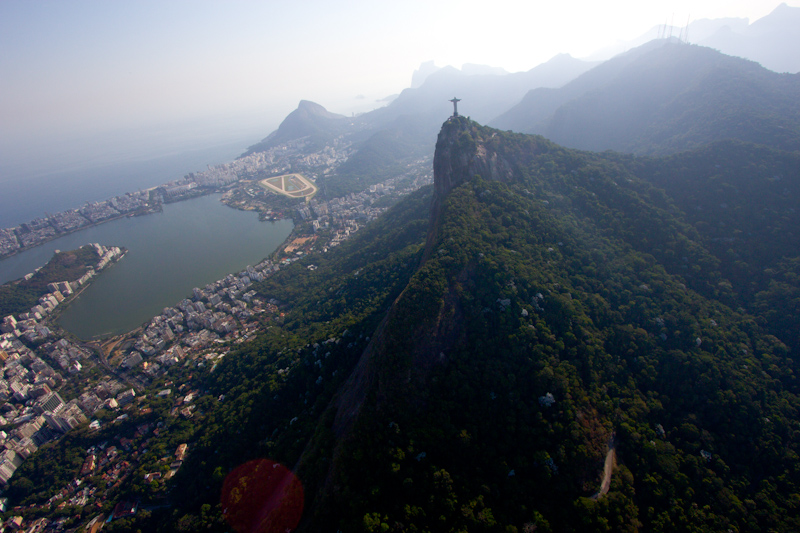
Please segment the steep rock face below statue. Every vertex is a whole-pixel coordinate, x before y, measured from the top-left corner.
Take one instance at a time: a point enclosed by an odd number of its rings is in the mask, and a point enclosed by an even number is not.
[[[490,141],[493,135],[488,128],[484,128],[462,116],[452,116],[444,123],[438,136],[434,158],[434,171],[435,201],[441,201],[451,189],[463,181],[477,174],[487,179],[499,181],[509,181],[513,176],[512,164],[496,152]]]
[[[438,233],[442,206],[449,192],[459,185],[477,176],[487,180],[509,183],[518,180],[524,176],[526,168],[530,167],[535,157],[556,147],[542,137],[530,135],[524,136],[509,134],[479,124],[463,116],[451,116],[442,126],[437,139],[434,158],[434,192],[426,250],[423,259],[423,263],[428,258],[432,243]],[[525,144],[525,150],[520,150],[519,143]],[[516,139],[509,146],[509,138]]]

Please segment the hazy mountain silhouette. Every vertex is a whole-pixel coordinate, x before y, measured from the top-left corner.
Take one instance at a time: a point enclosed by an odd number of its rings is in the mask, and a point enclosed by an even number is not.
[[[450,107],[446,102],[456,96],[461,99],[460,112],[479,120],[486,121],[496,116],[518,102],[529,90],[539,87],[559,87],[593,67],[594,63],[578,60],[566,54],[560,54],[526,72],[503,74],[496,68],[474,65],[465,65],[462,71],[450,66],[441,68],[427,76],[421,86],[404,90],[390,105],[366,114],[364,118],[372,122],[384,122],[402,115],[418,115],[429,118],[434,135]]]
[[[345,194],[359,190],[384,179],[392,172],[413,160],[432,155],[431,149],[442,120],[453,112],[449,101],[455,94],[464,101],[460,112],[488,119],[498,114],[520,100],[527,91],[535,87],[558,87],[591,68],[595,64],[575,59],[565,53],[526,72],[505,75],[501,69],[467,63],[462,71],[449,66],[440,69],[431,62],[424,63],[414,76],[428,75],[420,87],[406,89],[384,107],[352,118],[328,112],[325,108],[312,102],[302,101],[296,110],[289,114],[276,131],[248,149],[245,155],[293,140],[304,138],[314,145],[321,145],[338,135],[344,135],[356,151],[335,173],[321,179],[325,191],[331,194]]]
[[[604,61],[657,39],[672,39],[686,41],[688,35],[688,43],[700,43],[704,40],[709,38],[719,31],[729,27],[738,33],[747,30],[749,22],[747,18],[719,18],[717,19],[701,19],[690,22],[688,27],[674,25],[674,21],[655,26],[636,38],[624,41],[620,40],[613,44],[600,49],[582,59],[597,61]]]
[[[442,67],[437,67],[433,60],[422,63],[419,68],[414,71],[412,75],[411,88],[416,88],[421,86],[427,78],[429,76],[439,70]]]
[[[638,153],[671,153],[721,139],[738,139],[793,150],[800,148],[800,75],[776,74],[751,61],[725,55],[708,48],[665,40],[653,41],[607,61],[559,89],[536,89],[528,93],[520,103],[490,123],[495,127],[530,133],[538,133],[566,146],[591,150],[614,150]]]
[[[672,24],[679,21],[665,21],[664,25],[655,26],[637,38],[627,41],[621,41],[601,49],[585,58],[589,60],[605,60],[655,39],[672,37],[718,50],[726,54],[756,61],[766,68],[778,72],[797,73],[800,69],[800,8],[788,6],[784,2],[768,15],[751,23],[745,18],[702,19],[691,21],[687,27]]]
[[[738,56],[756,61],[766,68],[778,72],[800,73],[800,7],[791,7],[784,3],[777,7],[773,12],[745,27],[737,26],[726,26],[721,28],[712,35],[699,41],[691,40],[705,46],[717,49],[726,54]]]
[[[323,106],[307,100],[301,100],[297,109],[291,112],[282,122],[276,130],[256,144],[249,147],[243,155],[266,150],[277,145],[305,137],[309,137],[312,142],[323,142],[332,135],[345,130],[348,126],[348,122],[345,116],[329,112]]]

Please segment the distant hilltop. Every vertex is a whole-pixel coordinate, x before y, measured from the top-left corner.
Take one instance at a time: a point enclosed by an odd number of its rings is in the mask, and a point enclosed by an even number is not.
[[[749,60],[725,55],[709,48],[663,39],[650,42],[607,61],[559,88],[532,90],[516,105],[490,123],[493,127],[543,135],[554,141],[569,147],[599,151],[608,149],[639,154],[665,154],[693,148],[712,141],[731,138],[793,150],[800,149],[800,77],[775,73]]]
[[[257,152],[264,151],[270,148],[289,141],[308,136],[313,138],[326,136],[344,129],[345,125],[341,123],[346,116],[330,112],[320,105],[307,100],[301,100],[297,108],[287,116],[275,131],[255,145],[250,146],[242,156],[246,156]]]

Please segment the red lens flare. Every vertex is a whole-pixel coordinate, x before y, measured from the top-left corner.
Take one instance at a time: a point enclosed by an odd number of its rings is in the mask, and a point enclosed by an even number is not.
[[[288,468],[276,462],[266,459],[259,459],[242,464],[229,473],[223,484],[221,499],[224,516],[230,525],[239,533],[285,533],[293,531],[297,526],[302,516],[304,501],[304,495],[301,482]]]

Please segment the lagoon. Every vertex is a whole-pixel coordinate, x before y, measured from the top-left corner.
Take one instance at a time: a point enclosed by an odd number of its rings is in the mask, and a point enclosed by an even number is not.
[[[0,262],[0,274],[6,279],[14,279],[47,262],[55,249],[70,250],[91,242],[128,248],[128,252],[122,260],[102,272],[85,291],[64,310],[60,318],[61,327],[83,339],[123,333],[134,329],[162,311],[164,307],[175,305],[182,299],[191,296],[192,287],[201,287],[259,262],[275,250],[289,235],[293,227],[291,220],[260,222],[256,213],[234,210],[220,203],[220,194],[165,205],[162,213],[116,220],[68,235]]]

